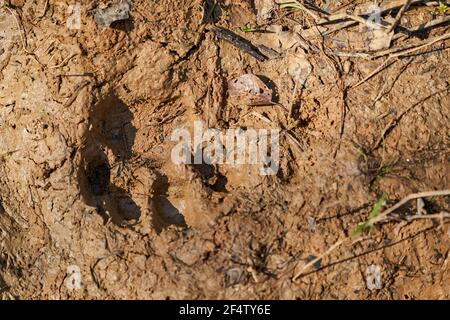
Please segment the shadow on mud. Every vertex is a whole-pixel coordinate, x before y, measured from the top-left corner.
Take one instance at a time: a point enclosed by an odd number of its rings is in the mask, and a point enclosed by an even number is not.
[[[176,208],[168,198],[169,182],[167,177],[160,174],[157,178],[154,188],[154,195],[152,200],[153,218],[153,226],[158,233],[172,225],[183,227],[187,227],[183,214]]]
[[[79,184],[84,201],[90,206],[96,207],[106,222],[111,219],[113,223],[120,225],[129,220],[139,220],[142,211],[125,190],[116,186],[111,183],[111,167],[106,150],[110,150],[119,164],[125,164],[132,156],[132,148],[136,134],[136,129],[132,126],[133,115],[128,106],[112,94],[91,108],[89,120],[89,130],[85,138],[85,146],[81,152],[81,162],[78,173]]]

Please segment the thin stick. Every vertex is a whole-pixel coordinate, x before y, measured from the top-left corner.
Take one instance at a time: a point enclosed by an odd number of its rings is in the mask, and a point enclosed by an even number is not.
[[[380,223],[381,222],[387,218],[389,214],[390,214],[404,205],[410,201],[413,200],[420,198],[423,198],[439,196],[449,196],[450,194],[450,189],[447,190],[433,191],[411,194],[406,197],[389,209],[381,213],[377,218],[372,221],[372,224]]]
[[[379,23],[373,22],[361,16],[347,14],[345,17],[351,20],[353,20],[360,23],[365,25],[371,28],[388,28],[388,25],[386,24]]]
[[[290,130],[283,131],[286,135],[291,141],[298,149],[301,153],[302,152],[304,151],[299,141],[293,135],[290,131]]]
[[[324,253],[319,256],[308,263],[293,277],[292,281],[296,281],[307,269],[323,259],[324,258],[333,252],[346,242],[349,238],[345,238],[347,239],[340,240],[338,241],[334,244]]]
[[[269,124],[273,124],[273,123],[268,117],[264,116],[261,114],[255,111],[254,111],[250,113],[252,115]]]
[[[403,64],[400,70],[396,76],[397,77],[394,77],[389,89],[385,90],[389,84],[387,80],[380,91],[377,96],[372,103],[373,108],[374,107],[376,103],[382,99],[384,95],[388,94],[393,88],[395,84],[400,77],[401,75],[408,67],[414,59],[414,57],[412,57],[404,64]]]
[[[389,34],[395,29],[396,29],[400,22],[404,14],[409,8],[412,2],[412,0],[406,0],[402,7],[399,11],[394,22],[386,31],[387,34]]]
[[[404,205],[410,201],[415,199],[422,198],[440,196],[450,196],[450,190],[441,190],[439,191],[435,191],[423,192],[409,195],[400,201],[395,205],[389,209],[380,214],[377,218],[372,221],[372,225],[388,220],[390,214]],[[316,263],[320,261],[324,258],[328,256],[337,249],[351,239],[351,237],[347,237],[338,241],[334,244],[325,252],[318,257],[306,264],[291,280],[295,281],[302,276],[303,276],[305,271]],[[433,215],[415,216],[407,218],[408,220],[425,219],[438,219],[450,218],[450,214],[445,212],[441,212],[440,214]],[[360,242],[367,238],[363,237],[359,237],[352,242],[352,246],[353,245]]]
[[[424,25],[416,26],[407,30],[407,33],[411,34],[420,31],[422,31],[433,28],[442,24],[444,24],[450,22],[450,16],[447,16],[443,17],[437,18],[429,22],[428,22]],[[407,35],[401,33],[397,33],[397,34],[393,36],[392,40],[396,40],[406,36]]]
[[[381,51],[374,54],[373,55],[367,54],[366,58],[371,59],[382,57],[382,56],[391,55],[399,52],[408,53],[407,50],[420,50],[422,45],[413,44],[411,45],[405,46],[397,48],[393,48]],[[450,38],[450,33],[448,33],[443,35],[429,39],[428,42],[423,45],[425,47],[433,44],[442,40],[447,40],[445,39]],[[450,21],[450,16],[449,19],[446,20]]]
[[[27,54],[31,56],[33,60],[37,62],[42,68],[45,68],[45,66],[37,59],[35,54],[33,52],[29,52],[27,49],[27,43],[25,30],[24,26],[22,31],[22,29],[18,19],[14,12],[8,7],[5,7],[8,11],[13,17],[15,21],[15,23],[18,29],[20,36],[22,44],[22,50]]]
[[[322,25],[343,20],[348,19],[347,15],[344,11],[344,13],[340,12],[329,16],[323,19],[321,19],[318,23],[318,25]],[[396,0],[382,8],[381,13],[381,14],[385,14],[387,12],[400,8],[404,5],[404,0]],[[431,0],[413,0],[410,5],[415,5],[423,3],[431,2]],[[359,15],[364,17],[364,14]]]
[[[432,45],[438,42],[445,40],[450,39],[450,32],[440,36],[432,39],[425,43],[411,49],[393,54],[390,55],[381,65],[366,77],[355,85],[351,86],[351,88],[355,88],[359,86],[383,70],[388,66],[389,66],[396,61],[391,61],[397,58],[403,57],[415,52]]]
[[[396,62],[390,57],[388,57],[381,65],[366,77],[362,80],[356,84],[350,87],[352,89],[357,87],[364,83],[386,68]]]
[[[411,217],[407,217],[405,218],[409,221],[427,219],[437,219],[450,218],[450,213],[444,212],[440,212],[442,213],[435,214],[417,215]]]
[[[74,53],[75,54],[70,55],[66,58],[59,64],[54,66],[49,67],[49,69],[53,69],[62,67],[63,66],[71,59],[76,56],[78,55]]]
[[[283,129],[283,135],[284,133],[299,150],[301,152],[303,152],[303,150],[299,141],[295,138],[290,129]],[[247,116],[252,115],[265,122],[273,125],[273,121],[267,117],[257,112],[253,111],[252,112],[247,115]]]
[[[392,55],[391,57],[394,58],[398,57],[402,57],[419,50],[432,45],[438,42],[445,40],[450,39],[450,32],[443,35],[432,39],[424,44],[406,51],[400,52]]]
[[[267,60],[267,57],[261,53],[259,49],[248,40],[240,36],[229,30],[222,28],[213,28],[212,30],[217,36],[219,38],[228,42],[234,46],[245,52],[262,62]]]
[[[309,9],[305,7],[302,3],[295,1],[296,5],[298,5],[299,9],[306,13],[316,21],[318,21],[320,18],[320,16],[319,16],[314,13]]]
[[[90,81],[83,81],[77,86],[72,94],[67,100],[64,104],[64,108],[66,108],[72,105],[73,103],[77,98],[82,89],[91,83]]]
[[[347,14],[345,13],[338,13],[320,21],[319,21],[318,25],[323,25],[328,24],[342,20],[348,19]],[[356,25],[359,22],[351,21],[344,21],[343,23],[337,26],[333,29],[331,29],[323,33],[324,36],[331,34],[343,29]],[[388,5],[381,10],[381,14],[385,14],[385,13],[395,9],[400,8],[404,4],[404,0],[396,1]],[[422,3],[426,4],[432,2],[425,0],[426,1],[417,0],[413,0],[411,4],[412,5],[422,4]],[[363,14],[359,16],[364,16]]]
[[[373,151],[377,149],[382,143],[386,138],[387,134],[397,125],[404,116],[406,114],[416,107],[420,105],[426,101],[434,96],[443,92],[448,91],[448,88],[447,88],[434,92],[422,99],[420,101],[415,103],[402,112],[386,126],[382,133],[382,134],[374,146],[372,150]]]
[[[43,12],[40,16],[36,17],[39,18],[39,19],[44,17],[48,9],[49,1],[50,0],[46,0],[43,11]]]
[[[28,53],[27,48],[27,43],[25,38],[23,34],[22,33],[22,27],[21,29],[20,24],[18,20],[18,19],[15,14],[9,7],[5,7],[13,17],[15,21],[15,23],[17,27],[18,28],[22,43],[23,50]]]
[[[443,35],[429,39],[425,44],[409,44],[404,46],[392,48],[380,51],[375,52],[365,51],[354,52],[338,51],[327,51],[331,55],[343,57],[362,58],[362,59],[371,60],[385,56],[394,54],[399,52],[403,52],[403,54],[408,54],[407,50],[413,49],[416,50],[420,50],[422,45],[426,46],[425,47],[440,41],[450,38],[449,33]],[[412,33],[423,30],[442,24],[450,22],[450,16],[434,20],[421,27],[417,27],[410,30]],[[404,34],[397,33],[392,39],[395,40],[400,38],[404,36]]]

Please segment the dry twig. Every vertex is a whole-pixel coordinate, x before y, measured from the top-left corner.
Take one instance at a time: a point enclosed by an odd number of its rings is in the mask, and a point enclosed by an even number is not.
[[[378,217],[371,221],[372,225],[380,224],[389,220],[390,220],[390,214],[403,206],[412,200],[423,198],[441,196],[450,196],[450,190],[441,190],[437,191],[423,192],[409,195],[387,210],[379,214]],[[347,237],[336,242],[326,251],[318,257],[305,265],[300,271],[296,273],[292,279],[293,282],[305,275],[305,271],[312,266],[323,259],[328,256],[335,251],[344,244],[348,242],[353,239],[351,237]],[[433,215],[429,215],[413,216],[408,218],[408,220],[429,219],[439,219],[450,218],[450,214],[446,212],[442,212],[439,214]],[[359,237],[352,241],[351,245],[358,243],[367,238],[364,237]]]
[[[412,2],[412,0],[405,0],[403,5],[399,11],[394,22],[392,24],[386,31],[387,34],[389,34],[396,29],[400,22],[404,14],[409,8]]]

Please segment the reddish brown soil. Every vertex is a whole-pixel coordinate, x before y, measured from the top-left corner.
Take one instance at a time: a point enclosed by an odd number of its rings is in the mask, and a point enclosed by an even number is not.
[[[16,1],[12,1],[12,10],[1,8],[0,24],[6,35],[0,55],[0,297],[4,299],[206,299],[450,299],[450,226],[430,220],[390,222],[377,227],[376,231],[360,244],[340,248],[295,282],[291,280],[308,261],[326,251],[333,243],[347,236],[356,224],[365,220],[379,197],[386,194],[388,206],[413,192],[450,189],[450,101],[446,87],[450,78],[448,39],[415,54],[404,57],[355,89],[349,88],[376,69],[385,58],[373,59],[328,57],[322,54],[306,54],[312,70],[302,94],[293,97],[294,83],[288,69],[296,49],[285,49],[282,58],[261,62],[216,37],[211,30],[212,23],[238,32],[241,26],[258,22],[252,1],[221,0],[209,18],[202,0],[158,1],[135,0],[130,19],[103,30],[91,16],[97,2],[81,0],[81,29],[72,31],[66,27],[68,1]],[[290,128],[300,146],[284,135],[281,140],[281,167],[278,175],[262,177],[253,166],[181,166],[171,162],[172,130],[190,125],[198,118],[214,128]],[[249,71],[271,80],[281,105],[297,108],[293,121],[280,106],[238,108],[227,102],[227,81]],[[403,23],[415,26],[433,19],[433,7],[419,7],[408,12]],[[426,198],[426,209],[430,214],[450,209],[449,198]],[[327,49],[359,32],[356,26],[324,38]],[[366,286],[369,266],[380,266],[382,287],[372,291]],[[276,22],[289,30],[309,19],[300,11]],[[397,41],[395,46],[418,42],[449,32],[445,25],[419,37]],[[79,267],[82,289],[72,290],[67,284],[69,266]],[[266,33],[241,34],[256,43],[271,42]],[[270,124],[247,114],[255,110],[271,120]],[[416,211],[414,206],[402,209],[404,213]],[[317,44],[323,41],[313,37],[310,41]],[[12,13],[20,17],[18,27]]]

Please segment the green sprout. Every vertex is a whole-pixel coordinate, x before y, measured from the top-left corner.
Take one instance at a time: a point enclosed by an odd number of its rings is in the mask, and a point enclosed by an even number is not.
[[[389,174],[392,171],[392,167],[389,165],[384,166],[380,167],[377,173],[377,179],[381,179],[382,178]]]
[[[440,3],[438,9],[439,13],[442,14],[446,14],[449,9],[449,8],[446,4],[442,3]]]
[[[361,149],[363,148],[358,147],[354,148],[356,149],[357,153],[361,155],[364,159],[366,161],[370,160],[368,158],[368,156],[365,151],[366,150]]]
[[[374,222],[377,217],[378,217],[385,202],[386,201],[384,196],[382,196],[376,203],[373,208],[371,212],[367,221],[358,224],[358,225],[355,229],[351,231],[351,237],[353,237],[358,236],[367,231],[369,232],[369,234],[373,231],[374,227]]]
[[[249,25],[245,25],[247,26],[242,26],[240,29],[241,31],[245,33],[256,32],[257,30],[258,29]]]
[[[280,4],[280,9],[301,9],[302,7],[300,3],[296,1],[291,1],[293,2],[289,2]]]

